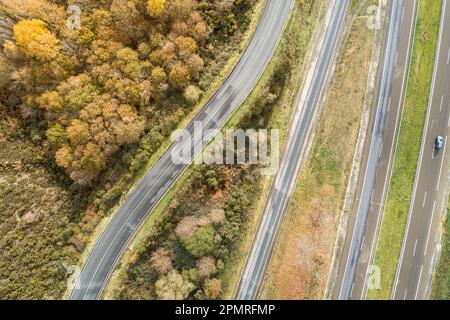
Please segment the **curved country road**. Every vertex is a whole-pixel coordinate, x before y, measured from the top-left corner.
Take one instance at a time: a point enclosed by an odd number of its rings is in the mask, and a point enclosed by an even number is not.
[[[116,213],[105,229],[95,245],[76,282],[70,298],[74,300],[91,300],[99,298],[105,285],[115,266],[142,223],[151,213],[166,192],[178,178],[188,165],[183,164],[179,165],[174,163],[171,156],[172,152],[187,145],[203,145],[210,140],[212,134],[204,135],[193,135],[195,123],[200,123],[204,132],[211,132],[221,128],[237,108],[246,98],[266,68],[276,48],[290,14],[294,0],[267,0],[265,11],[258,27],[246,51],[237,65],[223,85],[186,128],[191,133],[192,139],[177,139],[155,165],[150,169],[137,187],[129,196]],[[195,148],[194,153],[200,151]]]

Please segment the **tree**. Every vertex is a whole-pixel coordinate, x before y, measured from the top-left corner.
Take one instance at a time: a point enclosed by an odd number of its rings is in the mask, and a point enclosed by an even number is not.
[[[193,35],[196,40],[199,41],[204,41],[208,36],[208,29],[206,23],[202,21],[198,22],[197,22],[194,27],[194,31]]]
[[[44,21],[34,19],[32,20],[23,20],[16,24],[13,28],[14,37],[18,45],[26,56],[38,59],[44,61],[48,61],[55,58],[59,51],[59,42],[50,32],[46,27]]]
[[[214,274],[216,270],[216,262],[214,258],[210,256],[206,256],[199,259],[196,264],[197,269],[200,276],[207,278]]]
[[[185,57],[189,57],[189,56],[197,51],[197,44],[195,40],[193,38],[189,37],[182,36],[178,36],[175,40],[175,43],[177,47],[179,54],[181,58]]]
[[[163,248],[159,248],[151,254],[150,263],[153,269],[154,269],[159,273],[161,274],[165,274],[172,270],[172,254],[169,249]]]
[[[206,226],[198,229],[194,236],[190,240],[184,241],[184,245],[187,250],[195,257],[200,257],[205,256],[213,252],[215,245],[214,239],[215,235],[215,229],[211,226]]]
[[[64,143],[66,136],[65,130],[63,126],[58,123],[46,130],[46,136],[50,143],[54,145],[59,147],[60,146]]]
[[[195,78],[198,78],[204,67],[204,62],[202,58],[198,55],[196,54],[192,54],[187,58],[185,62],[189,71],[190,75],[191,75]]]
[[[116,27],[114,28],[121,42],[127,45],[130,45],[134,42],[144,37],[145,31],[149,26],[145,18],[141,13],[139,9],[141,5],[141,0],[112,0],[110,7],[110,12]]]
[[[184,94],[185,99],[190,103],[195,103],[199,100],[200,96],[200,91],[196,86],[192,85],[190,85],[185,89]]]
[[[155,285],[155,289],[158,299],[163,300],[181,300],[186,299],[195,287],[192,283],[182,277],[177,271],[173,270],[166,275],[162,276],[156,281]]]
[[[175,229],[176,234],[182,241],[186,241],[192,238],[195,234],[200,224],[200,222],[198,218],[194,216],[187,216],[182,219],[177,225]]]
[[[49,91],[51,92],[46,92],[36,99],[36,101],[40,108],[41,108],[49,112],[61,113],[63,111],[64,107],[63,100],[61,96],[55,91]]]
[[[165,6],[166,0],[148,0],[147,6],[147,10],[148,14],[152,17],[157,17],[161,15],[164,11],[165,10]]]
[[[175,20],[176,19],[186,19],[191,13],[195,4],[193,0],[172,0],[168,3],[167,7],[167,11],[171,18]]]
[[[222,209],[214,209],[208,214],[210,221],[214,224],[219,224],[224,222],[225,218],[225,211]]]
[[[138,139],[144,129],[144,124],[135,111],[131,106],[125,104],[121,104],[116,99],[112,99],[110,95],[104,94],[89,104],[80,111],[78,119],[72,120],[70,126],[65,130],[69,141],[69,145],[64,145],[57,153],[57,163],[66,169],[74,181],[82,185],[90,184],[106,166],[107,161],[109,156],[116,152],[121,146],[132,143]]]
[[[67,129],[67,136],[72,145],[76,145],[85,144],[89,141],[90,137],[89,132],[89,127],[87,123],[82,121],[78,119],[74,119],[71,124]]]
[[[191,79],[191,77],[188,69],[182,66],[177,65],[173,67],[169,75],[169,78],[172,85],[176,88],[183,88],[187,86]]]
[[[114,63],[117,68],[121,71],[123,75],[131,79],[137,80],[141,77],[141,73],[143,65],[140,61],[138,52],[130,48],[123,48],[117,52],[117,58]]]
[[[215,279],[210,279],[206,280],[204,287],[204,292],[206,296],[210,299],[216,299],[220,296],[222,289],[222,283],[220,279],[213,278]]]
[[[58,150],[55,156],[57,164],[62,167],[67,169],[68,168],[72,165],[73,160],[72,151],[67,145],[64,145],[63,147]]]

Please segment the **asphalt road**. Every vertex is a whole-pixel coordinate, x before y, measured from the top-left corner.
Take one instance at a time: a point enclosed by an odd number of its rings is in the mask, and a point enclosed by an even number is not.
[[[342,28],[350,1],[346,0],[337,0],[334,5],[330,22],[327,28],[324,40],[309,88],[304,105],[298,118],[294,118],[289,137],[285,147],[285,151],[277,174],[272,185],[254,241],[243,272],[240,281],[236,294],[236,299],[245,300],[256,299],[275,240],[278,229],[284,212],[288,204],[295,182],[300,162],[317,106],[323,90],[335,50],[338,44],[339,35]]]
[[[448,176],[449,156],[447,145],[449,131],[450,111],[450,91],[448,86],[450,82],[450,4],[449,0],[444,0],[437,53],[426,122],[424,131],[422,147],[412,200],[408,223],[405,235],[392,295],[392,299],[401,300],[419,300],[428,298],[432,274],[432,266],[435,250],[437,237],[439,233],[439,224],[443,207],[446,203],[446,193]],[[445,148],[439,152],[434,149],[435,140],[438,135],[445,137]]]
[[[385,37],[384,50],[378,76],[378,88],[376,106],[372,111],[368,137],[366,142],[361,170],[358,182],[357,193],[340,263],[338,274],[333,293],[333,299],[364,299],[368,289],[367,285],[384,210],[385,199],[388,188],[399,130],[408,75],[417,9],[417,1],[403,0],[389,2],[389,17]]]
[[[186,129],[191,133],[192,139],[177,139],[168,150],[148,172],[136,188],[129,196],[108,224],[92,250],[70,295],[70,299],[79,300],[85,299],[89,300],[98,299],[107,281],[119,259],[136,232],[167,191],[177,179],[187,166],[183,164],[179,165],[175,164],[171,156],[172,152],[180,150],[187,145],[203,145],[210,140],[212,134],[194,136],[194,122],[201,122],[204,132],[212,132],[222,127],[232,114],[248,95],[266,68],[275,50],[291,11],[294,0],[268,0],[263,16],[252,40],[243,56],[229,77],[215,95],[198,114]],[[193,150],[197,154],[200,148]]]

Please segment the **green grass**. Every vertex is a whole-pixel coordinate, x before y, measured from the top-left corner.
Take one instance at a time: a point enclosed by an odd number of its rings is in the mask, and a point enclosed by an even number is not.
[[[381,290],[369,290],[368,299],[389,299],[391,294],[404,234],[406,226],[421,145],[424,125],[428,103],[439,30],[442,1],[431,1],[421,0],[419,6],[418,16],[412,60],[406,97],[394,164],[379,241],[375,257],[374,264],[381,268]]]
[[[450,206],[447,210],[447,220],[445,226],[445,232],[443,236],[443,247],[440,259],[434,281],[433,285],[432,296],[431,294],[433,300],[450,300],[450,219],[448,219],[448,215],[450,214]]]

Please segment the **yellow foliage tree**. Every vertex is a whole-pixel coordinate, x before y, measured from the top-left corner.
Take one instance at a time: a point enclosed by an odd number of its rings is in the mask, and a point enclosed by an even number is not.
[[[165,4],[166,0],[148,0],[147,9],[149,15],[153,17],[157,17],[159,16],[163,13],[165,8]]]
[[[16,24],[13,28],[14,37],[17,44],[21,49],[25,55],[45,61],[48,61],[56,57],[59,51],[59,42],[57,38],[53,36],[49,30],[46,27],[44,21],[34,19],[32,20],[23,20]]]

